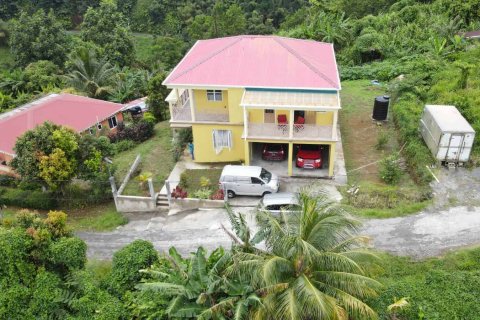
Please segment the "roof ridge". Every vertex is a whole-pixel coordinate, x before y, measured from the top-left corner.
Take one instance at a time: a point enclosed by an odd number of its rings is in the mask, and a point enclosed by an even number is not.
[[[235,36],[230,38],[236,38],[235,40],[228,44],[224,47],[214,52],[203,59],[194,64],[190,67],[181,72],[171,79],[168,81],[172,81],[189,72],[217,55],[222,52],[231,47],[239,42],[243,39],[241,36]]]
[[[274,37],[273,40],[275,41],[288,51],[300,61],[304,64],[315,73],[328,82],[333,86],[335,87],[339,86],[335,82],[328,77],[305,59],[296,51],[288,45],[282,41],[283,40],[277,37]]]

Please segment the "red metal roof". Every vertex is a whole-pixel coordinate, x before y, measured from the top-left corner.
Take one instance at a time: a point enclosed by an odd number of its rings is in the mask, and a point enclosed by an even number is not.
[[[333,45],[329,43],[275,36],[252,36],[246,35],[197,41],[187,54],[164,81],[166,85],[241,87],[310,89],[327,89],[340,90],[340,83]]]
[[[115,103],[69,94],[53,94],[3,114],[0,114],[0,152],[14,155],[13,148],[17,138],[27,131],[47,121],[68,127],[78,132],[82,132],[95,125],[99,122],[121,111],[124,105]]]

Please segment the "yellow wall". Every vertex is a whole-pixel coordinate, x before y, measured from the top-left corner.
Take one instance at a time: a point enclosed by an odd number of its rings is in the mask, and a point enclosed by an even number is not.
[[[222,112],[227,112],[228,106],[228,99],[229,99],[227,90],[223,90],[222,93],[222,101],[208,101],[207,98],[207,90],[199,90],[195,89],[193,91],[195,107],[200,113],[202,110],[216,108],[223,109]]]
[[[333,123],[333,112],[331,111],[327,112],[316,112],[316,124],[319,125],[332,125]]]
[[[249,122],[254,123],[263,123],[264,121],[264,110],[262,109],[249,109]]]
[[[229,117],[229,121],[232,123],[243,123],[243,109],[240,105],[242,97],[243,97],[244,89],[234,88],[228,90],[228,103]]]
[[[243,132],[243,126],[227,125],[217,125],[219,124],[211,125],[195,124],[192,125],[194,149],[195,161],[203,163],[208,162],[225,162],[244,161],[245,157],[245,152],[244,141],[241,137]],[[231,130],[232,132],[233,145],[231,150],[225,148],[217,155],[213,145],[213,139],[212,135],[213,129],[220,130]]]

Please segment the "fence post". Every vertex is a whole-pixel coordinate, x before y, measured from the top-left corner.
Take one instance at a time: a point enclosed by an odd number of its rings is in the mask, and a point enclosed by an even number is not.
[[[171,194],[170,183],[167,179],[165,182],[165,185],[167,194],[167,198],[169,206],[171,205]]]
[[[118,194],[116,185],[115,180],[113,176],[111,176],[110,175],[109,180],[111,187],[111,189],[114,200],[114,202],[117,209],[117,194]]]
[[[155,197],[155,193],[153,183],[152,178],[150,178],[146,181],[148,182],[149,191],[150,195],[154,201],[156,201]]]
[[[223,184],[224,200],[225,203],[229,202],[228,201],[228,196],[226,186],[227,185]]]

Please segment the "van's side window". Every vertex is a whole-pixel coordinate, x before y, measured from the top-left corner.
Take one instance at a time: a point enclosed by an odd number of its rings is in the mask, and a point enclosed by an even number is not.
[[[252,176],[251,181],[253,184],[262,184],[262,182],[259,178],[253,177]]]

